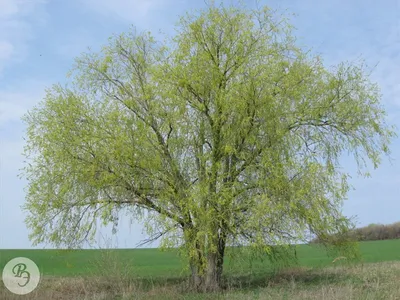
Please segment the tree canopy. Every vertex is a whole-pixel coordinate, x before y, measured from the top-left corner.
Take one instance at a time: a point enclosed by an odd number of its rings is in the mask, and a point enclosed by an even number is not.
[[[332,68],[325,67],[321,58],[297,46],[290,24],[266,7],[254,10],[245,8],[210,5],[207,9],[182,17],[177,28],[177,33],[166,42],[160,43],[149,33],[138,33],[135,29],[114,37],[98,52],[85,53],[77,59],[68,84],[51,86],[42,102],[26,114],[27,134],[25,176],[28,180],[27,198],[24,208],[29,214],[26,220],[34,244],[48,242],[57,246],[78,246],[95,238],[97,219],[106,224],[117,224],[121,213],[144,223],[150,236],[161,237],[163,246],[179,246],[189,259],[193,286],[214,290],[220,285],[225,247],[229,245],[245,245],[269,255],[273,254],[273,245],[286,245],[305,240],[310,232],[324,241],[331,233],[345,231],[352,223],[341,213],[341,206],[349,190],[348,173],[340,167],[340,159],[345,153],[354,156],[360,171],[367,176],[367,164],[379,165],[382,154],[389,154],[389,145],[395,131],[385,123],[385,111],[380,102],[381,97],[378,86],[371,81],[364,64],[344,62]]]

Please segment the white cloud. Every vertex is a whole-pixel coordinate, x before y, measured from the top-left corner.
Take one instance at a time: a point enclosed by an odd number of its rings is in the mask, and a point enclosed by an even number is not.
[[[130,22],[142,19],[146,17],[152,10],[161,8],[171,2],[171,0],[117,0],[113,1],[105,0],[82,0],[89,8],[98,12],[99,13],[109,16],[113,15],[123,19],[125,21]]]
[[[18,6],[16,2],[17,1],[7,0],[1,0],[0,3],[0,9],[1,7],[0,13],[0,17],[3,16],[7,16],[12,15],[18,12]]]
[[[0,239],[0,248],[25,248],[31,246],[28,237],[28,232],[24,223],[24,215],[20,208],[24,201],[25,195],[23,189],[26,182],[19,179],[20,169],[24,166],[23,163],[24,158],[22,154],[25,143],[23,139],[24,133],[24,127],[21,118],[25,113],[42,99],[45,93],[44,87],[48,85],[45,81],[31,80],[12,85],[7,85],[7,89],[0,90],[0,184],[1,188],[0,199],[0,229],[13,227],[13,235],[3,235]]]
[[[26,110],[22,103],[13,103],[6,101],[0,101],[0,126],[5,123],[19,119],[25,112]],[[14,97],[21,98],[21,95],[16,94],[18,95],[11,95]],[[1,97],[5,96],[3,95],[5,94],[0,92],[0,97]]]
[[[281,7],[289,6],[291,10],[296,11],[299,15],[292,20],[300,30],[294,33],[299,34],[301,43],[305,40],[306,45],[314,44],[316,53],[320,51],[328,66],[333,65],[346,60],[353,61],[360,58],[365,59],[368,67],[372,68],[376,65],[371,74],[371,79],[379,84],[383,97],[383,103],[392,115],[399,117],[400,101],[400,84],[398,79],[400,71],[400,7],[396,0],[387,1],[383,4],[379,2],[368,0],[367,2],[360,0],[347,1],[341,0],[316,2],[311,0],[298,1],[282,0]]]
[[[0,72],[9,63],[22,60],[26,54],[26,43],[33,37],[32,26],[33,23],[43,21],[43,14],[41,8],[47,2],[44,0],[0,0]]]
[[[47,83],[45,82],[31,81],[33,82],[24,83],[24,88],[22,91],[20,87],[12,87],[8,90],[0,90],[0,128],[7,125],[7,123],[14,121],[18,122],[21,118],[31,107],[39,102],[44,96]]]
[[[14,51],[14,46],[10,43],[6,41],[0,41],[0,60],[4,60],[9,59],[12,55]]]
[[[97,42],[88,31],[81,31],[81,32],[68,35],[63,37],[63,43],[57,46],[57,50],[58,54],[66,58],[72,58],[77,57],[83,53],[83,52],[87,52],[89,46],[93,47],[92,46],[97,44]]]

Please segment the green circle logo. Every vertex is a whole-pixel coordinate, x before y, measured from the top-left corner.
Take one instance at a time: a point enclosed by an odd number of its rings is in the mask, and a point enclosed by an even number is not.
[[[19,257],[11,260],[6,264],[3,270],[2,277],[3,282],[6,288],[11,292],[15,294],[22,295],[28,294],[34,290],[38,286],[40,279],[40,273],[38,268],[36,264],[31,260],[27,258],[23,257]]]

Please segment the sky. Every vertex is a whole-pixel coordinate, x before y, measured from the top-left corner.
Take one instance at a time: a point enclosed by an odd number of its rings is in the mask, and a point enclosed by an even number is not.
[[[67,73],[71,68],[75,58],[90,48],[95,51],[105,44],[110,36],[131,30],[133,24],[140,30],[151,31],[158,38],[161,32],[173,34],[174,26],[180,15],[189,10],[205,7],[206,1],[172,0],[10,0],[0,0],[0,249],[32,248],[24,221],[25,216],[21,209],[24,202],[26,181],[17,177],[23,164],[24,125],[20,118],[43,98],[46,88],[56,83],[65,83]],[[295,32],[300,44],[310,48],[314,53],[322,56],[327,67],[347,60],[351,61],[360,57],[364,58],[373,71],[370,77],[381,86],[382,101],[388,113],[388,123],[400,126],[400,0],[377,1],[373,0],[336,0],[322,1],[303,0],[263,1],[259,3],[296,15],[291,18],[291,23],[297,28]],[[391,159],[384,157],[382,164],[377,170],[371,170],[372,177],[366,179],[357,176],[354,163],[350,160],[343,161],[344,167],[354,175],[350,181],[354,188],[348,195],[348,199],[343,206],[345,216],[354,216],[359,227],[374,223],[386,224],[400,221],[400,139],[395,139],[391,146]],[[111,247],[132,248],[144,238],[140,224],[130,223],[127,218],[120,222],[118,235],[112,238],[106,229],[98,237],[99,247]],[[256,1],[244,1],[250,8]],[[47,245],[40,245],[35,248],[52,247]],[[233,1],[224,1],[228,4]]]

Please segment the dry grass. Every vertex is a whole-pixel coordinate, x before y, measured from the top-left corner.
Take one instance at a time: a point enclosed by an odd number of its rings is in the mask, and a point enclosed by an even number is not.
[[[114,271],[110,267],[103,277],[65,278],[47,277],[43,278],[38,288],[27,296],[17,296],[10,293],[1,285],[0,290],[0,298],[5,300],[24,299],[39,300],[43,299],[66,300],[79,299],[83,300],[142,299],[275,299],[306,299],[325,300],[338,299],[381,300],[400,299],[400,262],[387,262],[362,265],[346,266],[335,266],[323,269],[297,268],[287,269],[274,275],[259,275],[253,278],[231,278],[227,281],[228,287],[224,292],[217,294],[197,294],[185,292],[182,283],[172,282],[148,281],[126,278],[123,272],[117,273],[117,270],[121,271],[120,266],[116,267]]]
[[[226,299],[300,299],[330,300],[332,299],[355,300],[365,300],[369,299],[373,300],[400,299],[400,262],[385,262],[354,266],[346,266],[332,267],[319,270],[305,269],[296,269],[284,271],[269,282],[269,286],[246,292],[230,292],[225,295]]]

